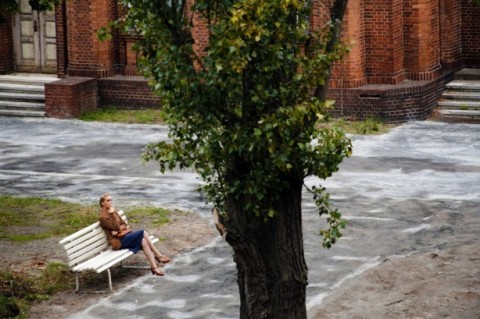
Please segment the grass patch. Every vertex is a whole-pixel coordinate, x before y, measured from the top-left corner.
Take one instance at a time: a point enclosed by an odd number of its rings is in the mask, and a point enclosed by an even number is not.
[[[139,223],[141,219],[148,219],[150,223],[154,224],[158,226],[166,224],[170,221],[170,217],[172,213],[170,210],[162,208],[148,207],[133,207],[128,210],[128,214],[126,210],[126,212],[129,222],[133,224],[135,223]]]
[[[28,314],[29,304],[32,302],[46,300],[52,295],[57,292],[73,288],[75,284],[74,279],[69,270],[67,265],[59,263],[50,263],[39,275],[33,276],[26,273],[8,272],[0,272],[0,277],[1,287],[3,294],[0,294],[0,318],[28,318]]]
[[[51,237],[51,234],[44,233],[42,234],[4,234],[0,235],[0,239],[6,239],[11,240],[17,242],[28,242],[28,241],[44,239]]]
[[[163,111],[158,109],[126,110],[115,107],[111,107],[103,108],[88,112],[80,116],[79,120],[122,123],[133,124],[163,124],[164,120]],[[388,132],[394,125],[385,123],[381,120],[373,118],[368,118],[362,121],[359,121],[342,118],[332,119],[329,125],[340,128],[347,133],[354,134],[360,134],[364,135],[373,134],[383,134]]]
[[[32,240],[48,238],[52,236],[58,236],[67,235],[98,220],[98,208],[95,206],[85,206],[78,204],[64,202],[59,200],[34,197],[32,198],[21,198],[3,195],[0,195],[0,210],[2,213],[0,216],[0,238],[5,239],[22,242]]]
[[[87,121],[93,121],[110,122],[117,123],[140,124],[162,124],[164,116],[163,115],[163,111],[159,109],[153,109],[131,110],[120,109],[116,107],[107,107],[84,113],[79,118],[80,120]]]
[[[351,134],[370,135],[383,134],[388,132],[395,125],[391,124],[387,124],[381,120],[373,118],[368,118],[362,121],[354,121],[342,118],[338,119],[333,119],[331,125],[341,129],[347,133]]]

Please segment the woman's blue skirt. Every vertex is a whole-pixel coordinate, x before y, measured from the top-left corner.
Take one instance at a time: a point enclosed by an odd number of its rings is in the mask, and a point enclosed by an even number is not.
[[[130,233],[121,238],[121,249],[125,249],[126,248],[136,254],[138,251],[142,249],[142,242],[144,235],[144,231],[142,230],[138,230]]]

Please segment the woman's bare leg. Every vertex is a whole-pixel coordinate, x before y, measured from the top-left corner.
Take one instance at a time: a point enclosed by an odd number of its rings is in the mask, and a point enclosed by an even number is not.
[[[163,255],[160,253],[151,241],[149,237],[149,235],[147,231],[144,231],[144,239],[147,243],[150,249],[156,258],[161,259]]]
[[[142,249],[150,264],[151,268],[156,268],[157,266],[155,260],[155,256],[146,240],[144,239],[142,239]]]
[[[142,239],[142,249],[147,258],[149,262],[151,267],[152,273],[161,276],[163,276],[163,271],[159,270],[157,265],[155,261],[155,256],[146,240]]]

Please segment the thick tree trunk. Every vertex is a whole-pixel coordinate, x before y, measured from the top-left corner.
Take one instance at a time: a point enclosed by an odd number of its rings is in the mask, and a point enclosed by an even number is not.
[[[242,213],[242,202],[231,200],[227,201],[228,218],[226,239],[233,249],[238,272],[238,282],[241,302],[240,319],[258,319],[262,318],[287,319],[299,319],[306,318],[306,311],[305,300],[307,280],[307,268],[304,258],[301,210],[301,201],[302,181],[297,180],[290,183],[290,189],[285,191],[276,208],[280,214],[276,217],[267,221],[249,214]]]

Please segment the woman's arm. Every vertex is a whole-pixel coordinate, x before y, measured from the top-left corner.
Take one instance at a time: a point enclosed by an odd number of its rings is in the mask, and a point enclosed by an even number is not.
[[[110,216],[101,216],[100,219],[100,224],[102,228],[112,231],[117,231],[120,229],[120,225],[114,217],[110,213]]]

